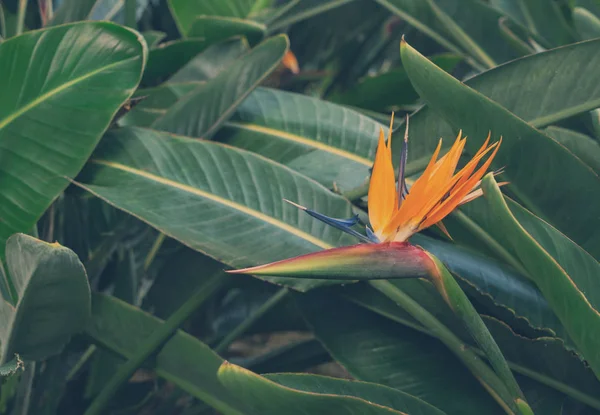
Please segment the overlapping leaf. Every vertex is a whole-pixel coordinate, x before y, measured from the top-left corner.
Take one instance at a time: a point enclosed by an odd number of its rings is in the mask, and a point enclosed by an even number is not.
[[[600,410],[600,403],[595,392],[600,386],[594,375],[578,355],[567,349],[561,339],[553,337],[540,337],[531,339],[515,333],[509,326],[489,316],[483,316],[485,322],[497,342],[515,374],[522,374]],[[351,347],[344,347],[344,340],[337,340],[336,336],[352,336],[370,338],[377,342],[392,343],[387,332],[395,332],[401,329],[386,325],[379,319],[370,316],[370,325],[359,323],[369,315],[356,309],[352,315],[355,323],[349,323],[342,326],[332,320],[328,322],[317,316],[318,311],[314,312],[314,319],[308,318],[318,337],[330,352],[355,375],[359,378],[380,383],[386,378],[369,377],[378,374],[377,368],[362,367],[363,361],[361,357],[367,354],[362,348],[368,348],[368,342],[361,346],[358,341]],[[433,335],[394,303],[378,292],[365,286],[352,285],[339,290],[343,297],[363,307],[400,324]],[[452,315],[444,316],[444,302],[439,298],[423,296],[423,292],[415,291],[412,281],[397,281],[396,285],[421,304],[468,344],[472,346],[472,338],[461,331],[460,322]],[[340,307],[338,300],[331,295],[328,300],[332,308],[328,315],[332,313],[336,316],[332,309]],[[381,345],[381,352],[374,353],[373,360],[384,359],[388,351]],[[378,376],[383,376],[385,372],[382,368]],[[354,365],[360,372],[351,371]],[[446,409],[440,402],[437,407]],[[366,377],[357,373],[367,373]]]
[[[229,66],[212,80],[180,100],[174,105],[161,117],[152,124],[153,128],[194,137],[202,137],[209,138],[247,96],[279,63],[289,48],[289,41],[285,35],[279,35],[266,40]]]
[[[494,137],[504,136],[502,147],[494,161],[499,166],[506,166],[506,178],[511,182],[509,188],[528,208],[550,220],[560,229],[595,255],[600,255],[600,236],[595,230],[600,224],[596,206],[600,204],[600,178],[580,160],[554,140],[540,132],[486,96],[465,86],[438,68],[407,44],[403,44],[401,52],[404,66],[414,86],[421,96],[456,129],[462,129],[469,138],[466,145],[468,151],[475,152],[492,130]],[[553,117],[571,110],[572,114],[586,109],[587,105],[597,105],[595,95],[600,93],[600,88],[595,85],[583,90],[583,85],[573,85],[574,91],[579,91],[578,98],[585,97],[584,104],[564,106],[553,104],[548,104],[553,110]],[[545,90],[565,92],[567,81],[558,81],[556,86],[545,84]],[[585,64],[574,56],[582,51],[575,46],[567,51],[579,65]],[[578,45],[585,49],[589,47],[597,49],[600,43],[591,41]],[[558,51],[550,52],[550,60],[555,58]],[[563,102],[569,102],[571,98],[562,98]],[[579,188],[584,188],[587,192],[580,192]],[[585,66],[590,61],[586,58]],[[471,108],[468,112],[462,109]]]
[[[287,92],[261,88],[254,91],[239,107],[216,137],[220,141],[255,152],[284,164],[328,186],[336,184],[345,189],[351,188],[364,182],[368,177],[375,151],[377,139],[381,125],[367,117],[344,107],[301,95]]]
[[[375,384],[352,382],[308,375],[272,375],[266,378],[225,362],[200,341],[179,330],[155,358],[155,369],[158,375],[167,379],[224,414],[230,415],[248,415],[290,413],[382,414],[399,414],[444,415],[441,411],[409,395]],[[134,355],[141,341],[161,325],[162,321],[112,297],[96,295],[94,299],[92,320],[86,331],[97,343],[126,358]]]
[[[142,219],[159,230],[193,248],[235,267],[257,265],[322,249],[354,242],[352,238],[312,218],[282,200],[289,199],[339,217],[351,217],[350,204],[311,180],[283,166],[248,152],[210,142],[177,137],[151,130],[135,128],[123,128],[110,134],[105,138],[80,179],[80,185],[113,205]],[[313,287],[318,281],[283,279],[269,279],[303,290]]]
[[[0,44],[0,89],[2,93],[0,100],[0,223],[0,252],[4,251],[4,242],[9,235],[16,232],[28,232],[51,203],[79,171],[89,156],[120,106],[130,97],[138,83],[143,69],[146,51],[137,33],[110,23],[102,22],[84,22],[31,32],[10,39]]]
[[[503,241],[521,262],[540,289],[567,330],[575,343],[596,374],[600,378],[600,301],[600,291],[597,281],[600,274],[600,264],[590,255],[550,225],[538,220],[520,220],[521,217],[529,218],[533,215],[513,202],[508,206],[492,177],[488,176],[482,181],[488,207],[495,223],[490,227],[498,240]]]
[[[215,43],[236,36],[243,36],[247,38],[250,44],[254,45],[264,37],[266,30],[264,25],[247,20],[230,17],[212,16],[199,16],[194,21],[188,33],[188,36],[202,38],[211,43]]]
[[[169,0],[168,4],[182,36],[186,36],[192,27],[196,18],[203,15],[241,18],[245,18],[250,12],[256,0],[208,0],[200,1],[178,0]]]
[[[0,298],[0,319],[2,323],[0,330],[1,351],[0,356],[0,364],[4,364],[18,355],[25,360],[40,360],[59,353],[72,336],[82,329],[90,315],[90,292],[85,269],[77,257],[71,250],[56,243],[50,244],[23,234],[17,234],[8,239],[6,248],[7,266],[16,295],[14,306]]]
[[[571,130],[564,128],[551,126],[545,129],[545,133],[566,147],[597,173],[600,174],[600,144],[587,135]]]
[[[338,300],[334,301],[332,297],[314,294],[302,299],[299,303],[308,322],[312,327],[317,337],[336,360],[341,364],[357,379],[378,383],[395,388],[422,399],[444,411],[449,415],[490,414],[502,414],[503,412],[461,363],[441,343],[426,335],[379,317],[361,308]],[[464,406],[461,396],[469,396],[469,406]]]

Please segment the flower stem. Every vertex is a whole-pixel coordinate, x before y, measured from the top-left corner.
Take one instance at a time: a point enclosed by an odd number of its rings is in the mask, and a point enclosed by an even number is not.
[[[475,309],[466,295],[454,278],[441,261],[431,254],[429,254],[437,269],[431,274],[431,281],[454,312],[461,320],[490,363],[496,374],[504,384],[511,396],[511,400],[523,415],[533,413],[526,402],[523,394],[509,366],[496,342],[478,313]]]
[[[19,35],[23,32],[27,6],[27,0],[19,0],[17,14],[17,19],[15,31],[15,36]]]
[[[467,367],[489,392],[496,401],[500,404],[507,414],[514,414],[519,413],[516,404],[511,398],[508,390],[502,381],[490,367],[461,340],[450,330],[428,311],[395,285],[386,280],[373,280],[369,283],[376,289],[395,302],[430,331],[435,336],[447,346]]]

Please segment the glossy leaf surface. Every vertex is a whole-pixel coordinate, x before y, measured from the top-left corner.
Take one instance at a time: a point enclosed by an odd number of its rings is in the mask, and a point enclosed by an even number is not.
[[[119,130],[107,136],[80,178],[81,186],[115,206],[130,213],[185,244],[233,267],[258,265],[323,249],[353,243],[353,238],[317,221],[282,200],[292,199],[301,203],[314,205],[315,209],[340,217],[352,216],[349,203],[311,180],[289,169],[251,153],[216,143],[178,137],[146,129],[129,128]],[[319,284],[318,280],[269,279],[304,290]]]
[[[79,171],[89,156],[120,106],[131,96],[140,79],[146,53],[145,46],[136,32],[105,22],[84,22],[30,32],[0,43],[0,89],[2,93],[0,100],[0,180],[0,252],[4,250],[4,240],[14,232],[28,232],[46,209]]]
[[[503,136],[502,147],[494,161],[496,166],[507,166],[504,178],[510,181],[509,188],[529,209],[553,222],[568,235],[595,254],[600,252],[600,235],[593,231],[600,222],[594,206],[600,203],[600,180],[597,175],[556,141],[543,134],[501,106],[442,71],[406,43],[401,48],[403,64],[419,94],[456,129],[462,129],[469,138],[466,145],[468,151],[474,153],[492,130],[494,137]],[[529,158],[536,155],[535,171]],[[465,106],[472,108],[470,112],[460,110]],[[579,186],[588,189],[585,193],[578,191]],[[571,214],[574,209],[578,212],[577,217]]]
[[[0,318],[3,322],[0,332],[0,339],[2,347],[0,361],[3,364],[11,360],[18,354],[23,360],[41,360],[60,352],[71,337],[82,329],[90,315],[90,291],[85,270],[78,258],[71,250],[56,243],[50,244],[23,234],[17,234],[8,239],[6,250],[7,266],[15,292],[17,301],[14,307],[6,301],[0,300]]]
[[[194,92],[187,95],[170,108],[165,114],[153,123],[153,128],[187,136],[209,138],[247,96],[279,63],[289,48],[289,41],[285,35],[280,35],[266,40],[230,65],[216,77]]]
[[[504,200],[492,176],[486,176],[483,182],[483,188],[490,209],[503,231],[496,236],[507,243],[509,238],[515,254],[523,264],[546,298],[580,350],[598,377],[600,377],[600,340],[596,334],[600,332],[597,328],[600,324],[600,291],[596,282],[600,271],[600,265],[596,260],[559,232],[543,222],[529,222],[536,227],[525,229],[519,222],[519,216],[526,216],[531,214],[515,205],[511,211]],[[512,212],[519,211],[517,215]]]

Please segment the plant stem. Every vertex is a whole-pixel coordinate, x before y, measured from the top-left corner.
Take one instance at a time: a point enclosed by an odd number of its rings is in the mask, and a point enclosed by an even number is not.
[[[105,413],[104,409],[117,391],[150,356],[160,351],[164,345],[197,308],[202,304],[222,285],[225,280],[224,275],[217,273],[210,276],[206,284],[204,284],[176,311],[159,327],[135,353],[132,358],[122,365],[94,400],[84,415],[99,415]]]
[[[125,25],[131,28],[136,29],[137,25],[136,11],[137,7],[137,0],[125,0]]]
[[[461,340],[457,336],[430,313],[409,296],[393,284],[386,280],[373,280],[368,282],[376,289],[392,300],[406,311],[430,331],[435,336],[441,341],[463,362],[508,414],[514,414],[518,411],[506,387],[494,371]]]
[[[68,373],[66,377],[67,382],[71,381],[81,369],[93,355],[97,349],[96,345],[92,344],[86,350],[82,355],[75,365]]]
[[[27,0],[19,0],[18,6],[17,17],[16,27],[15,32],[15,36],[16,36],[20,35],[23,31],[26,12],[27,6]]]
[[[439,259],[430,254],[429,255],[436,265],[437,269],[437,275],[432,275],[431,280],[436,288],[453,311],[461,320],[488,360],[498,376],[507,388],[512,397],[512,401],[516,404],[519,399],[522,407],[527,405],[523,394],[513,374],[500,349],[483,321],[464,292],[460,287],[454,278]]]
[[[147,255],[144,262],[144,271],[147,271],[154,260],[157,254],[166,238],[166,235],[160,232],[155,241]]]
[[[270,310],[288,295],[289,291],[286,287],[282,288],[258,308],[256,311],[243,321],[218,343],[214,350],[217,353],[223,353],[231,343],[241,335],[269,310]]]
[[[53,4],[53,0],[46,0],[46,13],[47,21],[50,21],[53,17],[54,13]]]

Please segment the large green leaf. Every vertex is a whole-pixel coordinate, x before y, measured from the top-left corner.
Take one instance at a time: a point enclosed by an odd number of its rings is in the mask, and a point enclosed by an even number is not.
[[[481,315],[516,375],[520,374],[534,380],[583,402],[600,410],[600,402],[596,393],[600,386],[593,373],[577,354],[565,347],[563,340],[555,337],[541,337],[529,338],[521,333],[515,333],[514,329],[492,317]],[[367,286],[352,285],[339,290],[343,297],[363,307],[400,324],[434,335],[434,333],[429,332],[393,302],[379,292]],[[444,317],[445,304],[439,297],[435,298],[425,295],[425,291],[418,291],[411,287],[412,281],[395,281],[396,286],[408,294],[416,301],[432,313],[471,347],[473,342],[469,335],[461,334],[460,323],[453,314]]]
[[[210,137],[248,95],[269,73],[275,69],[289,48],[289,41],[285,35],[279,35],[266,40],[236,61],[213,79],[181,99],[153,124],[153,128],[194,137]]]
[[[510,249],[521,262],[541,291],[598,377],[600,376],[600,290],[596,280],[600,272],[600,263],[558,231],[543,221],[526,221],[528,228],[524,228],[525,224],[519,217],[532,216],[529,212],[515,204],[508,206],[492,176],[486,176],[482,185],[488,208],[493,216],[495,224],[495,237],[506,245],[510,244]]]
[[[540,39],[545,47],[553,47],[563,45],[573,41],[573,34],[561,9],[558,1],[549,2],[545,0],[490,0],[492,6],[497,8],[510,17],[528,28],[530,32]]]
[[[573,11],[573,17],[574,23],[580,39],[584,40],[596,38],[600,37],[600,18],[595,15],[588,10],[580,7],[576,7]]]
[[[441,25],[449,36],[469,54],[488,67],[494,67],[494,61],[502,63],[520,56],[504,38],[499,23],[503,15],[480,0],[428,0],[437,18],[437,26]],[[449,24],[448,19],[452,19]]]
[[[39,360],[60,352],[72,335],[81,330],[90,316],[90,291],[85,270],[78,258],[72,251],[56,243],[50,244],[23,234],[16,234],[8,239],[6,249],[7,266],[17,299],[15,307],[4,300],[0,300],[0,319],[2,323],[0,330],[1,355],[0,365],[10,361],[18,354],[24,360]]]
[[[173,83],[169,82],[153,88],[141,88],[136,91],[133,97],[144,97],[143,101],[136,105],[136,106],[118,121],[120,125],[127,126],[150,127],[154,121],[166,113],[166,111],[182,97],[202,85],[202,82],[191,82]]]
[[[257,43],[264,37],[266,30],[265,26],[253,21],[230,17],[212,16],[199,16],[194,21],[188,33],[189,37],[197,37],[205,39],[208,43],[214,43],[236,36],[243,36],[247,38],[249,43],[253,45]]]
[[[528,325],[538,330],[548,330],[555,335],[568,341],[568,336],[560,322],[544,298],[535,286],[512,268],[483,255],[468,250],[454,244],[444,242],[417,234],[410,241],[431,252],[445,264],[451,272],[461,280],[470,295],[475,296],[482,306],[488,308],[487,313],[500,313],[495,316],[514,326],[517,331],[521,328],[529,332]]]
[[[157,374],[177,385],[192,395],[202,400],[224,414],[247,415],[290,413],[398,414],[443,415],[441,411],[411,396],[380,385],[333,379],[308,375],[270,375],[269,380],[225,362],[204,344],[180,330],[167,343],[153,360]],[[161,326],[162,321],[112,297],[95,294],[93,305],[93,315],[86,332],[95,342],[124,357],[131,358],[147,336]],[[291,407],[290,400],[295,403]]]
[[[225,69],[231,65],[237,59],[249,50],[249,46],[247,42],[243,39],[234,39],[211,46],[194,58],[169,78],[169,82],[175,83],[205,81],[214,78]]]
[[[328,97],[328,100],[345,105],[354,106],[375,111],[386,111],[391,108],[406,105],[413,104],[418,99],[418,95],[414,89],[405,71],[401,68],[397,68],[384,73],[372,76],[367,76],[354,85],[342,92],[336,93]],[[461,58],[455,55],[449,54],[442,54],[431,57],[431,60],[440,67],[449,72],[460,62]]]
[[[600,107],[600,90],[586,86],[600,83],[600,74],[595,70],[596,62],[588,66],[589,61],[599,55],[600,47],[600,40],[575,44],[522,58],[485,72],[466,81],[465,84],[506,108],[520,118],[537,128],[553,124],[577,114]],[[452,136],[456,133],[444,118],[437,114],[435,108],[425,107],[411,117],[411,136],[419,138],[411,141],[409,151],[409,160],[423,158],[431,155],[440,137],[448,137],[447,144],[450,144]],[[556,68],[561,68],[561,77],[556,76]],[[491,127],[486,120],[485,135]],[[471,135],[471,139],[481,139]]]
[[[163,43],[150,50],[148,64],[144,72],[143,79],[144,84],[152,84],[158,81],[169,77],[178,71],[209,46],[209,43],[202,39],[184,39]]]
[[[566,147],[596,172],[600,174],[600,144],[587,135],[571,130],[559,127],[552,126],[545,129],[545,133]]]
[[[600,180],[597,175],[576,157],[553,139],[543,134],[486,96],[464,85],[437,67],[404,42],[401,51],[404,66],[415,88],[423,98],[455,128],[462,129],[469,138],[466,145],[467,150],[474,153],[491,130],[495,138],[503,136],[503,144],[494,161],[499,166],[506,166],[505,178],[510,181],[509,189],[532,210],[550,221],[594,254],[600,254],[600,234],[594,231],[600,224],[596,206],[600,204]],[[580,95],[590,98],[592,87],[582,91],[583,85],[573,85],[574,89],[580,91]],[[583,48],[593,46],[598,49],[600,42],[582,43]],[[576,106],[578,111],[595,101],[587,99],[585,104]],[[556,88],[563,91],[567,82],[561,82]],[[555,89],[551,83],[544,86],[546,91]],[[572,49],[574,55],[581,53],[580,49]],[[531,156],[535,157],[536,163],[531,163]],[[556,69],[547,68],[553,75]],[[585,66],[590,61],[586,56]],[[580,192],[581,187],[587,192]],[[584,61],[578,61],[581,66]]]
[[[308,322],[312,327],[317,337],[336,360],[341,364],[357,379],[381,384],[395,388],[424,400],[451,415],[488,414],[502,414],[503,412],[461,363],[438,341],[426,335],[392,322],[351,304],[336,299],[332,296],[312,294],[300,299],[299,303]],[[464,398],[469,400],[469,405],[464,405]]]
[[[28,232],[46,209],[79,171],[89,156],[120,106],[130,97],[138,83],[143,69],[146,52],[144,44],[136,32],[105,22],[85,22],[35,31],[10,39],[0,44],[0,89],[2,93],[0,100],[0,215],[0,252],[4,251],[4,240],[14,232]]]
[[[268,26],[271,31],[276,31],[292,25],[306,19],[313,17],[356,0],[292,0],[284,6],[281,7],[276,16],[270,20]]]
[[[427,404],[411,397],[410,403],[414,405],[409,412],[394,410],[390,404],[398,403],[405,408],[404,395],[395,390],[374,384],[362,383],[353,383],[343,380],[338,380],[308,375],[287,375],[283,377],[285,384],[281,385],[272,380],[255,374],[238,366],[225,362],[219,370],[218,377],[221,382],[234,396],[257,414],[276,415],[283,413],[293,415],[333,413],[343,415],[379,415],[390,414],[404,415],[411,414],[433,414],[440,415],[444,413]]]
[[[283,386],[308,392],[350,396],[354,396],[379,405],[385,406],[406,412],[411,415],[441,415],[444,413],[439,410],[419,399],[394,389],[377,384],[357,381],[350,381],[306,374],[294,374],[283,373],[277,374],[266,375],[267,378],[274,381]]]
[[[362,184],[368,177],[375,151],[381,125],[367,117],[347,108],[302,95],[269,89],[260,88],[254,91],[237,109],[233,116],[218,133],[217,140],[255,152],[284,164],[328,186],[334,183],[346,189]]]
[[[126,0],[63,0],[60,5],[50,23],[52,25],[56,25],[84,20],[112,20],[123,24],[125,20],[125,13],[124,8]],[[138,18],[147,6],[150,0],[137,0],[137,14]]]
[[[207,346],[189,334],[178,331],[163,347],[154,359],[154,368],[157,374],[176,384],[184,390],[225,414],[243,415],[242,408],[217,379],[217,372],[223,360]],[[139,309],[113,297],[95,294],[92,303],[92,317],[85,331],[96,343],[125,358],[132,358],[143,343],[163,322]]]
[[[313,181],[285,167],[256,155],[216,143],[179,137],[147,129],[123,128],[107,135],[80,178],[80,185],[115,206],[130,213],[185,244],[233,267],[257,265],[331,247],[353,243],[353,238],[315,220],[296,208],[284,202],[286,198],[338,217],[351,217],[350,204]],[[314,280],[276,278],[269,279],[304,291],[320,283]]]
[[[168,0],[169,7],[179,30],[183,37],[187,35],[192,27],[196,18],[203,15],[212,16],[234,17],[243,19],[248,16],[256,0],[199,0],[195,1],[183,0]]]

